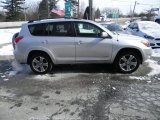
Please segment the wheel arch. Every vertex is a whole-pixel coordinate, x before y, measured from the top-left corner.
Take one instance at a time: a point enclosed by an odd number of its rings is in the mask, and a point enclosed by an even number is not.
[[[41,50],[33,50],[29,52],[27,59],[27,63],[28,65],[31,57],[31,56],[38,53],[38,54],[41,53],[47,55],[50,59],[53,64],[54,64],[55,61],[53,57],[51,57],[51,56],[48,52]]]
[[[143,60],[143,56],[140,50],[139,50],[135,48],[123,48],[119,50],[116,55],[114,59],[114,62],[118,56],[123,52],[129,51],[127,52],[133,52],[137,54],[140,58],[140,62],[142,65]]]

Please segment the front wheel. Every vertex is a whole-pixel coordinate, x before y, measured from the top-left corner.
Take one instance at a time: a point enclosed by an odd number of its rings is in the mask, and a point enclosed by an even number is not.
[[[131,52],[127,51],[129,52],[123,52],[119,54],[115,61],[115,65],[118,70],[123,73],[131,73],[137,70],[140,64],[140,58],[136,53],[129,51]]]
[[[33,72],[35,72],[37,74],[45,74],[49,72],[51,71],[49,70],[51,70],[53,65],[49,57],[50,56],[48,56],[45,54],[35,54],[37,55],[32,55],[29,62],[31,68]]]

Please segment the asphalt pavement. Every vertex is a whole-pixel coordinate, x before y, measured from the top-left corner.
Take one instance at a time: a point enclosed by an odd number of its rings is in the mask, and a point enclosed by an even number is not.
[[[139,69],[135,72],[131,74],[125,74],[115,73],[112,66],[104,64],[88,65],[72,65],[56,66],[53,72],[49,74],[43,75],[37,75],[33,73],[27,65],[23,65],[21,70],[14,74],[13,68],[15,64],[14,56],[0,56],[0,120],[160,120],[160,74],[151,75],[151,76],[148,75],[152,70],[147,63],[141,65]],[[157,64],[160,64],[159,58],[151,58],[151,60],[157,61]]]

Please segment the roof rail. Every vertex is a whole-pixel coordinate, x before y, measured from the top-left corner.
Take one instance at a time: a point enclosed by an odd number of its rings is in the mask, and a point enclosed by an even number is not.
[[[72,17],[59,17],[57,18],[47,18],[41,19],[29,20],[28,23],[33,23],[35,21],[45,20],[50,19],[62,19],[60,18],[69,19],[78,19],[80,18]]]

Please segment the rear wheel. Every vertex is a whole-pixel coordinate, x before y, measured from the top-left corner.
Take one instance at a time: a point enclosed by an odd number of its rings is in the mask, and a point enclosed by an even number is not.
[[[140,64],[140,58],[136,52],[133,52],[129,51],[127,52],[123,52],[119,54],[115,61],[115,65],[118,70],[123,73],[131,73],[137,70]]]
[[[37,53],[39,54],[33,55],[30,57],[29,64],[33,72],[35,72],[37,74],[45,74],[51,71],[51,70],[53,66],[53,64],[51,60],[48,55],[41,53]]]

